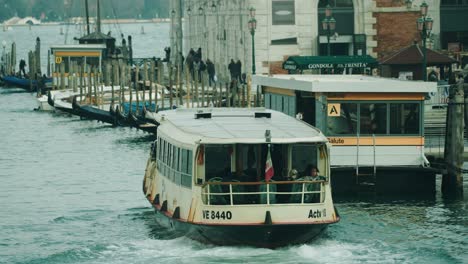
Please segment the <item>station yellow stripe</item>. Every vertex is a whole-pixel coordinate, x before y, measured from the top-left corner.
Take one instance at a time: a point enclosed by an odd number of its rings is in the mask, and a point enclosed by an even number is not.
[[[56,51],[55,54],[56,57],[98,57],[100,56],[100,52],[88,51]]]
[[[413,137],[375,137],[375,145],[378,146],[424,146],[424,137],[417,136]],[[358,137],[328,137],[329,142],[334,146],[353,146],[358,145]],[[373,146],[374,142],[372,137],[359,137],[359,146]]]
[[[283,95],[291,96],[295,96],[295,92],[292,90],[283,89],[279,88],[271,87],[264,87],[264,91],[268,93]]]
[[[393,100],[424,100],[424,95],[420,93],[328,93],[327,100],[380,100],[384,101]]]

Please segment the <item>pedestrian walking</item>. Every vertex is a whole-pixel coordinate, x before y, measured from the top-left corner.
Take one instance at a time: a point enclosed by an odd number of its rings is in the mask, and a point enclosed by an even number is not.
[[[209,85],[211,88],[213,82],[214,85],[216,83],[215,78],[215,67],[213,63],[210,59],[207,59],[206,66],[207,66],[207,70],[209,78]]]

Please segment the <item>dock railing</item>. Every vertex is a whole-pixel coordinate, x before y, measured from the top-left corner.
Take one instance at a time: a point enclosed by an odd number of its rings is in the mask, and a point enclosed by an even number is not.
[[[325,187],[324,189],[325,180],[309,181],[281,181],[259,182],[222,182],[218,179],[205,182],[202,188],[202,198],[205,204],[210,205],[245,205],[295,204],[323,203],[325,196]]]
[[[447,106],[448,102],[450,85],[438,85],[437,88],[437,92],[429,94],[430,98],[424,102],[426,107],[435,108],[444,108]]]

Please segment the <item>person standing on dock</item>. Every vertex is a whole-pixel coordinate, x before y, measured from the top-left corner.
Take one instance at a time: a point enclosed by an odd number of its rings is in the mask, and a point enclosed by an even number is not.
[[[202,50],[200,46],[195,54],[195,61],[201,61],[202,59]]]
[[[231,80],[237,79],[236,78],[236,73],[235,75],[236,69],[236,64],[232,58],[230,62],[228,65],[228,69],[229,71],[231,76]]]
[[[213,63],[210,59],[207,59],[206,66],[207,64],[207,70],[209,78],[209,85],[211,88],[213,82],[214,85],[216,82],[214,78],[215,76],[215,67]]]
[[[202,61],[204,60],[200,60],[200,62],[198,64],[198,74],[199,82],[203,81],[202,80],[203,73],[207,68],[206,64]]]
[[[167,62],[171,61],[170,60],[171,47],[170,49],[170,47],[165,47],[164,52],[165,50],[165,59],[162,61]]]
[[[26,68],[26,63],[24,59],[22,58],[20,61],[19,66],[20,70],[19,74],[21,75],[21,73],[23,73],[23,77],[26,77],[25,66]]]
[[[191,75],[192,79],[194,78],[194,61],[195,51],[192,49],[191,48],[188,54],[185,62]]]
[[[241,59],[238,59],[235,65],[235,72],[236,76],[235,79],[240,83],[242,83],[241,76],[242,68],[242,64],[240,60]]]

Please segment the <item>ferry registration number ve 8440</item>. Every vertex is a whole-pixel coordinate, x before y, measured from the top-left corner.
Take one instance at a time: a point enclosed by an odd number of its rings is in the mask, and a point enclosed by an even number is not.
[[[212,220],[228,220],[232,219],[232,212],[230,211],[225,211],[207,210],[202,210],[202,217],[203,219]]]

